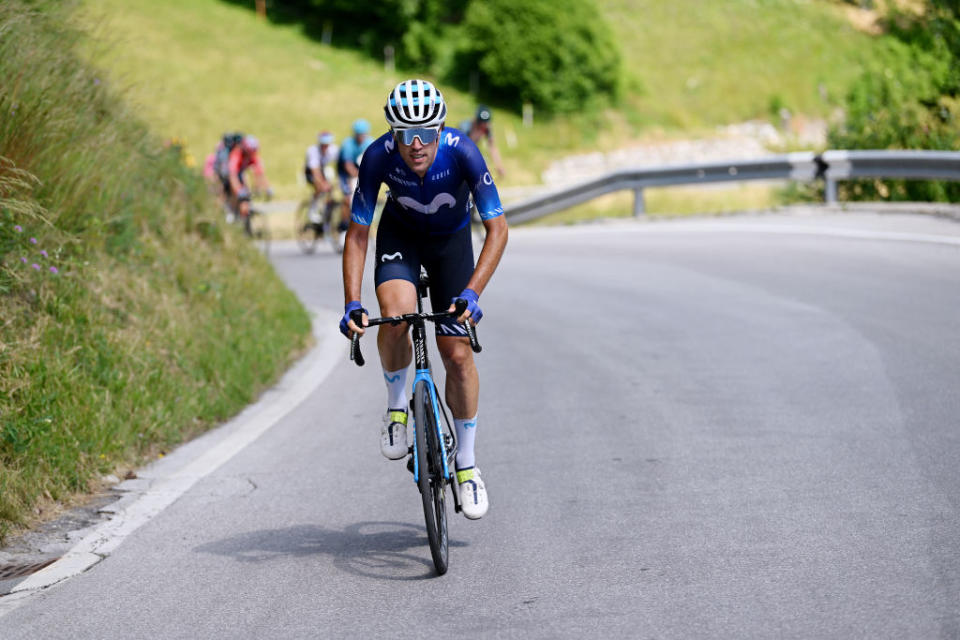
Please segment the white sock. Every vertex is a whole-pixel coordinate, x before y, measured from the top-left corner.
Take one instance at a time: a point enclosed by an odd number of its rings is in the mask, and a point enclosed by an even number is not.
[[[464,419],[455,418],[454,422],[458,443],[458,450],[456,458],[456,469],[464,469],[473,467],[475,463],[474,445],[476,432],[477,416],[472,418]]]
[[[384,377],[387,387],[388,398],[387,405],[388,410],[393,409],[407,411],[408,405],[405,392],[407,368],[391,372],[384,369]]]

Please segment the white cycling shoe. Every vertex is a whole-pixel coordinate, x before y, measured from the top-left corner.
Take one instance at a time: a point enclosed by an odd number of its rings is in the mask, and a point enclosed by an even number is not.
[[[407,436],[407,413],[400,410],[388,410],[383,419],[384,424],[381,430],[381,453],[390,460],[402,459],[408,453]]]
[[[486,489],[478,468],[473,467],[457,471],[458,480],[460,485],[460,500],[463,513],[469,519],[479,519],[487,513],[489,506]]]

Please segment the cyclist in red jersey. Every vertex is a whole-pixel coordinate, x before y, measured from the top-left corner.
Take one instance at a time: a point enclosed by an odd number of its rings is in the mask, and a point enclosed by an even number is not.
[[[242,220],[246,220],[249,215],[251,194],[244,180],[244,172],[252,166],[257,189],[266,192],[268,199],[272,194],[272,190],[266,177],[263,165],[259,155],[259,142],[253,135],[246,135],[241,143],[235,146],[230,152],[228,163],[231,207],[238,213]]]

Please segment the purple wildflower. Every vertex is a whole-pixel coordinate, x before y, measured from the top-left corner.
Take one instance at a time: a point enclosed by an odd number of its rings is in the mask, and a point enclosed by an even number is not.
[[[51,273],[56,274],[58,273],[58,271],[57,267],[53,266],[52,265],[49,269]]]
[[[15,225],[14,227],[15,231],[20,232],[22,232],[22,227],[19,225]]]
[[[31,244],[37,244],[37,242],[36,238],[32,237],[30,239]]]
[[[21,257],[21,262],[25,264],[27,263],[27,258],[25,257]]]
[[[40,251],[40,253],[43,257],[48,258],[49,256],[46,250],[44,249]]]
[[[97,86],[100,84],[100,80],[99,78],[95,78],[94,81],[94,85]]]
[[[31,267],[36,270],[40,270],[40,265],[36,263],[32,263]]]

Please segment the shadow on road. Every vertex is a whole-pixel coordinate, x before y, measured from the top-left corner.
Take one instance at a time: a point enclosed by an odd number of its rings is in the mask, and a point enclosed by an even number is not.
[[[241,534],[196,547],[193,551],[231,557],[241,562],[260,563],[283,557],[301,557],[325,554],[331,557],[336,568],[355,575],[388,580],[420,580],[436,576],[423,528],[406,523],[373,521],[354,524],[342,530],[329,529],[316,525],[301,525],[280,529],[267,529]],[[449,547],[464,547],[466,543],[450,539]]]

